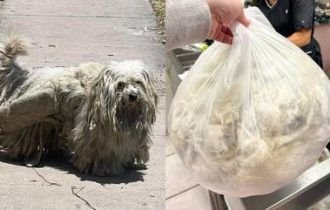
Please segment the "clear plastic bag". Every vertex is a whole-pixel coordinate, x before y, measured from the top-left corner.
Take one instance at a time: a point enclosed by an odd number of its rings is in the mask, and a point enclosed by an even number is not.
[[[238,24],[232,27],[234,37],[232,46],[220,43],[215,43],[201,55],[179,87],[172,104],[169,119],[169,126],[170,138],[177,152],[189,170],[201,185],[217,193],[240,197],[269,193],[276,190],[290,182],[315,163],[328,141],[330,134],[330,114],[329,109],[330,85],[327,77],[314,61],[301,50],[276,32],[258,8],[250,8],[245,11],[252,21],[248,28]]]

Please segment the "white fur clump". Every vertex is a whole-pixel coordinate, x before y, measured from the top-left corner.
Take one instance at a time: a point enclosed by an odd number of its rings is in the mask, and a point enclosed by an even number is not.
[[[270,193],[287,184],[298,176],[315,163],[329,140],[330,134],[330,85],[328,79],[320,68],[302,51],[277,34],[267,25],[266,18],[258,12],[250,14],[252,22],[249,28],[236,26],[233,46],[216,43],[203,53],[178,89],[171,108],[169,129],[172,142],[183,161],[199,183],[215,192],[222,194],[242,197]]]
[[[58,68],[41,68],[30,71],[22,68],[15,60],[17,55],[26,54],[26,47],[23,40],[16,36],[11,36],[0,43],[0,145],[11,157],[24,160],[28,165],[37,165],[41,158],[52,152],[63,151],[71,156],[72,163],[80,172],[103,176],[120,174],[127,167],[135,166],[142,167],[149,159],[150,137],[151,127],[156,118],[157,99],[152,76],[141,61],[134,61],[112,62],[109,66],[96,63],[86,63],[76,67]]]

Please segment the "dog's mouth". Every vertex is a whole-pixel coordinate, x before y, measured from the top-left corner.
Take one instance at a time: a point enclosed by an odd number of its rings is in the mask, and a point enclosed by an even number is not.
[[[141,99],[138,99],[134,101],[135,102],[129,101],[123,102],[123,106],[117,107],[116,114],[116,118],[118,122],[118,125],[124,130],[129,130],[127,131],[134,129],[138,126],[139,122],[144,121],[144,115],[145,109],[144,111],[144,106]]]

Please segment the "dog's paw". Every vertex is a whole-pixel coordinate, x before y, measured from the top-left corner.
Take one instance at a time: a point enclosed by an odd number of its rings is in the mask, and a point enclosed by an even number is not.
[[[125,164],[126,169],[127,168],[134,169],[147,169],[146,164],[149,160],[149,152],[145,150],[141,151],[135,155],[132,159]]]
[[[138,161],[136,159],[129,161],[126,165],[125,163],[125,167],[129,169],[143,170],[147,169],[145,162],[139,161]]]
[[[146,149],[139,150],[136,155],[135,158],[138,164],[139,163],[144,163],[144,164],[149,161],[150,157],[149,149],[148,148],[144,148]]]
[[[37,151],[33,154],[31,156],[27,157],[24,158],[24,164],[29,167],[34,167],[39,165],[43,156],[44,156],[45,151],[44,148]]]
[[[149,151],[148,148],[146,148],[144,149],[138,150],[132,159],[125,164],[126,169],[127,168],[136,169],[146,169],[146,163],[149,161],[150,157]]]

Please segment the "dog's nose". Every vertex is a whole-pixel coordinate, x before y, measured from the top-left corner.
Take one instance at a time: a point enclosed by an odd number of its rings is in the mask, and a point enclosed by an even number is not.
[[[129,102],[133,102],[136,101],[137,97],[137,94],[135,93],[130,93],[129,96]]]

